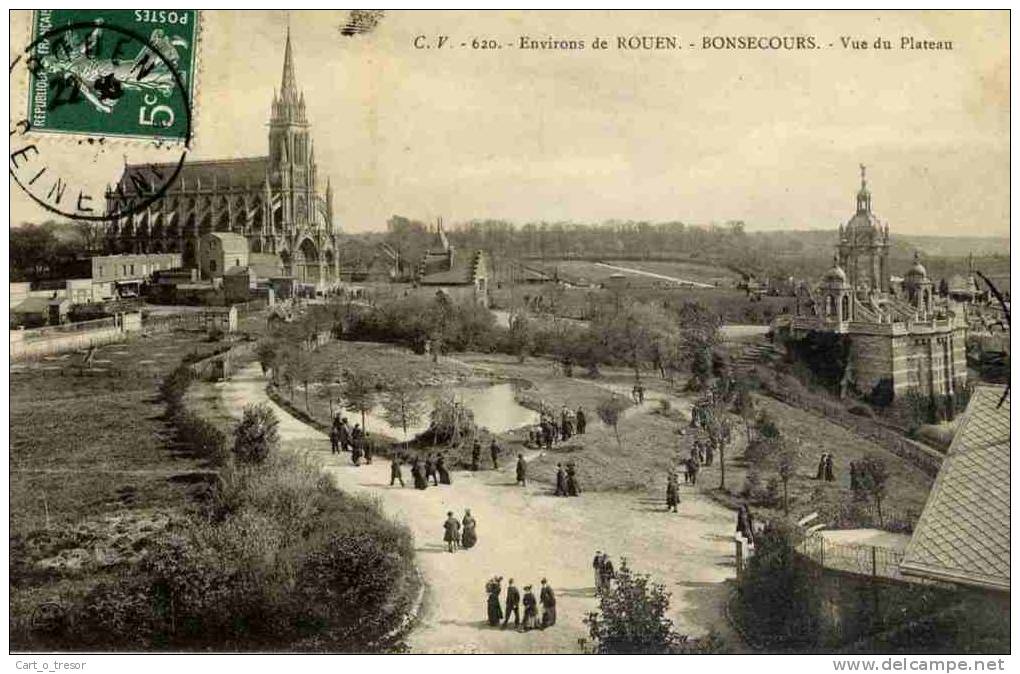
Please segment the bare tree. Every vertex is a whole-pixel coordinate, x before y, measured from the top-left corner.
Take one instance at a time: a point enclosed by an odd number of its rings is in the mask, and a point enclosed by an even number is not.
[[[374,375],[370,371],[359,369],[346,370],[343,376],[341,395],[346,408],[360,413],[363,430],[367,430],[365,416],[377,405],[377,383]]]
[[[389,424],[400,427],[403,431],[405,438],[405,450],[407,446],[407,435],[408,427],[419,424],[426,412],[426,403],[420,389],[409,384],[404,380],[388,388],[383,399],[383,416]]]
[[[623,446],[622,445],[618,429],[618,424],[623,412],[628,406],[624,400],[616,396],[604,399],[597,405],[596,412],[602,423],[613,428],[619,446]]]

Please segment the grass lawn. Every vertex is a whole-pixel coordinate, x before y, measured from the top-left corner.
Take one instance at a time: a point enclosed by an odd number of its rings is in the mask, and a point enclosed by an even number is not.
[[[123,542],[142,532],[152,530],[163,516],[183,511],[190,486],[187,475],[203,468],[196,460],[173,454],[158,392],[159,378],[180,364],[185,355],[210,353],[222,345],[204,341],[205,336],[172,332],[99,348],[92,371],[81,372],[79,354],[68,354],[11,366],[10,401],[10,549],[12,625],[25,618],[39,601],[50,601],[90,586],[104,573],[115,572],[116,562],[105,561],[98,570],[90,556],[95,547],[121,551]],[[72,564],[45,570],[41,560],[68,559]],[[74,556],[85,563],[74,569]]]

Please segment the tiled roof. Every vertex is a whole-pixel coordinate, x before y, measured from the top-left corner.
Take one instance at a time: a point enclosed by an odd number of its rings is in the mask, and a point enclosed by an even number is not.
[[[215,181],[218,188],[247,186],[251,188],[262,188],[268,175],[269,157],[261,156],[233,159],[188,161],[183,165],[172,189],[194,190],[200,185],[203,190],[211,189]],[[119,183],[120,189],[128,194],[136,192],[136,183],[131,178],[132,174],[138,177],[139,184],[162,184],[161,175],[170,175],[177,167],[177,162],[149,164],[126,164]]]
[[[901,565],[902,573],[943,581],[1007,591],[1010,586],[1010,404],[1008,396],[999,408],[1002,387],[978,386],[975,390],[935,482]]]

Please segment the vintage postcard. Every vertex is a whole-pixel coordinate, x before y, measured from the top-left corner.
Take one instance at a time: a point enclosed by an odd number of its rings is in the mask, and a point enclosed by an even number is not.
[[[952,654],[954,668],[1003,670],[1010,643],[1010,18],[1009,11],[620,11],[174,10],[17,10],[10,13],[9,644],[14,653],[47,653],[47,667],[84,668],[85,653],[828,655],[836,668],[926,669]],[[680,666],[707,669],[719,658],[690,658]]]

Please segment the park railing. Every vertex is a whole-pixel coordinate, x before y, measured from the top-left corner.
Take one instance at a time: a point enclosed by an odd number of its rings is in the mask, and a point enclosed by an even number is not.
[[[854,544],[840,544],[827,541],[823,535],[815,534],[803,540],[797,547],[797,552],[823,568],[864,576],[897,580],[904,580],[900,571],[903,553],[883,547]]]

